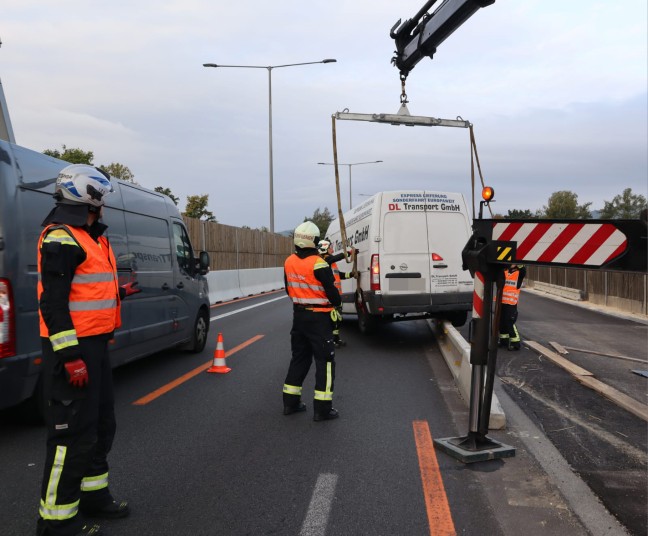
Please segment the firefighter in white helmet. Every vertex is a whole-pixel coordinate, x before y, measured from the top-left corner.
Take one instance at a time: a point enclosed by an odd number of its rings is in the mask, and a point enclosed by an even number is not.
[[[335,285],[331,267],[318,255],[317,246],[320,239],[320,231],[312,221],[306,221],[298,226],[294,232],[295,252],[285,261],[284,272],[286,291],[293,303],[293,323],[291,331],[291,344],[292,356],[283,389],[284,416],[307,410],[301,398],[303,383],[314,358],[316,368],[314,402],[314,421],[332,420],[339,416],[337,410],[332,407],[332,403],[335,372],[335,355],[330,314],[341,302],[341,297]]]
[[[318,252],[331,268],[333,273],[336,288],[342,296],[341,279],[350,279],[356,277],[357,272],[353,271],[347,272],[340,272],[337,263],[345,257],[344,251],[334,256],[331,242],[327,238],[318,242]],[[335,347],[346,346],[346,342],[341,340],[339,328],[342,320],[341,306],[331,311],[331,317],[333,324],[333,334]],[[353,250],[349,250],[349,255],[353,255]]]
[[[42,380],[47,432],[47,444],[37,530],[38,535],[101,535],[100,526],[86,523],[79,511],[86,517],[120,518],[130,514],[126,501],[115,501],[108,488],[108,456],[116,430],[111,366],[108,354],[108,342],[120,324],[121,298],[138,291],[131,282],[120,289],[118,285],[115,258],[107,238],[103,236],[107,226],[100,222],[105,198],[113,189],[109,176],[101,170],[89,165],[75,164],[63,168],[58,175],[54,194],[56,205],[43,222],[44,229],[38,242],[38,289],[40,328],[43,356]]]

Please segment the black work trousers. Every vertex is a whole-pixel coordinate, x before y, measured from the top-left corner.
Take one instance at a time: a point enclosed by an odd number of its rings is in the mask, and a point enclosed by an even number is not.
[[[502,304],[501,306],[499,334],[500,343],[513,343],[520,342],[520,337],[515,324],[518,316],[517,305],[506,304]]]
[[[325,413],[331,409],[335,374],[335,355],[332,332],[332,323],[329,312],[317,312],[294,309],[293,324],[291,331],[291,343],[292,357],[285,381],[284,392],[284,404],[288,406],[299,404],[302,385],[310,369],[311,364],[314,358],[316,370],[315,377],[314,413]],[[288,394],[286,388],[297,387],[300,393]]]
[[[62,362],[55,356],[49,340],[42,337],[43,361],[43,383],[47,432],[47,444],[41,495],[40,519],[38,525],[38,534],[64,536],[76,534],[84,523],[78,512],[79,501],[82,506],[99,507],[109,504],[113,500],[107,484],[108,468],[107,455],[111,449],[116,429],[112,372],[108,354],[108,335],[79,338],[79,350],[88,370],[89,382],[84,388],[73,387],[68,383]]]

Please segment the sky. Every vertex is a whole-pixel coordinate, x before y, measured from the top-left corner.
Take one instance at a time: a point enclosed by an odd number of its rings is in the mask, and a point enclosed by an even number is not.
[[[398,113],[401,89],[398,70],[390,64],[396,46],[388,34],[397,21],[413,18],[425,0],[292,0],[229,2],[222,0],[59,0],[55,3],[32,0],[2,0],[0,75],[17,144],[39,151],[75,147],[94,152],[96,165],[118,162],[129,167],[140,185],[169,187],[184,211],[187,196],[209,194],[209,208],[221,224],[270,228],[268,69],[203,67],[203,63],[268,66],[334,59],[338,62],[272,69],[272,128],[275,231],[292,229],[318,208],[338,213],[334,168],[317,162],[333,163],[332,114],[346,109],[357,114]],[[541,209],[554,191],[570,190],[596,210],[627,188],[648,197],[648,14],[645,0],[499,0],[481,9],[440,46],[433,59],[423,58],[407,77],[408,111],[413,115],[452,119],[460,116],[473,124],[484,181],[495,188],[494,212],[504,214],[513,209]],[[378,191],[409,189],[460,192],[471,202],[469,134],[465,128],[410,127],[351,121],[336,121],[338,163],[383,162],[339,167],[342,209],[349,209],[349,168],[354,206]]]

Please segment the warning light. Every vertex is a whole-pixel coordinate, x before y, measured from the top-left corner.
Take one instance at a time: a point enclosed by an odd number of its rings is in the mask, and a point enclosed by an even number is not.
[[[482,197],[484,201],[489,202],[493,199],[494,195],[494,189],[491,187],[487,186],[483,188],[482,193]]]

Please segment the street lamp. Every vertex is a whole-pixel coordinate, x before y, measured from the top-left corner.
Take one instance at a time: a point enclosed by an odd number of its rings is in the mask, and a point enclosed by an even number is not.
[[[314,64],[329,63],[333,63],[337,61],[336,59],[325,59],[320,61],[289,64],[269,66],[243,65],[227,65],[211,63],[205,63],[202,67],[225,68],[240,68],[263,69],[267,69],[268,73],[269,130],[269,185],[270,207],[270,231],[274,233],[274,204],[273,181],[273,157],[272,134],[272,70],[278,68],[297,66]]]
[[[352,172],[351,170],[352,166],[358,165],[371,164],[382,163],[382,160],[378,160],[374,161],[365,162],[349,163],[341,163],[337,165],[344,165],[348,166],[349,170],[349,209],[353,208],[352,207]],[[318,162],[318,165],[335,165],[334,163],[330,163]]]

